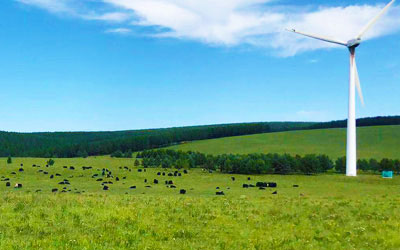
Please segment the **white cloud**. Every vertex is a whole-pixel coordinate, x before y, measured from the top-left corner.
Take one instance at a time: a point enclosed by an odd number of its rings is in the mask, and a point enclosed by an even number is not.
[[[127,34],[131,33],[131,30],[126,28],[117,28],[113,29],[109,29],[104,32],[108,33],[112,33],[123,34]]]
[[[313,10],[302,8],[298,11],[288,6],[277,6],[278,0],[274,0],[274,5],[271,4],[272,0],[133,0],[99,0],[100,4],[90,9],[90,13],[81,13],[77,8],[78,4],[77,0],[16,0],[22,3],[34,5],[47,9],[52,12],[67,12],[73,9],[82,18],[104,21],[124,22],[131,25],[138,26],[155,27],[150,35],[157,37],[168,37],[193,40],[215,45],[234,46],[245,44],[272,49],[281,56],[290,56],[300,52],[336,47],[333,45],[317,41],[284,31],[284,28],[293,28],[318,34],[331,36],[346,41],[356,36],[365,24],[380,11],[383,5],[356,5],[341,7],[312,6]],[[395,7],[367,34],[366,39],[370,39],[397,32],[400,28],[400,7]],[[84,3],[88,4],[91,0],[79,1],[80,6]],[[111,10],[104,13],[104,9]]]

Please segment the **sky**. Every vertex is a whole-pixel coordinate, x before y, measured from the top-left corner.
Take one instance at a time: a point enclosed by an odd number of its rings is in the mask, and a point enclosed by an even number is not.
[[[55,131],[106,131],[244,122],[275,121],[327,121],[347,118],[349,65],[349,54],[346,48],[318,41],[287,32],[284,28],[295,28],[301,31],[323,35],[346,41],[356,37],[362,29],[389,1],[360,1],[336,0],[331,1],[275,0],[4,0],[0,4],[0,102],[0,130],[22,132]],[[396,2],[389,11],[363,38],[364,43],[357,49],[357,63],[365,101],[364,108],[357,99],[357,117],[400,115],[400,2]]]

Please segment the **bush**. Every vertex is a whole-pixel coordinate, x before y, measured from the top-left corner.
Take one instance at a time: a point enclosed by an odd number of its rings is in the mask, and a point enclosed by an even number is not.
[[[342,158],[338,158],[335,163],[335,168],[337,172],[344,173],[346,172],[346,157],[340,157]]]
[[[47,162],[47,164],[51,166],[54,165],[55,161],[53,159],[49,159]]]
[[[12,158],[9,156],[7,159],[7,164],[11,164],[12,162]]]

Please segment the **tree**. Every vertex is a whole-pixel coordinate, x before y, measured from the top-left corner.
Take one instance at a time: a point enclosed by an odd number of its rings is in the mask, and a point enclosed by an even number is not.
[[[364,159],[359,159],[357,162],[357,168],[364,171],[368,171],[370,167],[368,161]]]
[[[132,158],[132,150],[129,149],[126,153],[125,151],[124,157],[127,158]]]
[[[340,172],[341,173],[345,173],[346,171],[346,157],[344,156],[345,157],[338,158],[335,163],[335,167],[336,171]]]
[[[140,166],[140,163],[138,159],[135,159],[134,164],[135,168],[136,167]]]
[[[53,159],[49,159],[47,162],[48,165],[53,166],[55,162]]]
[[[380,166],[377,160],[375,159],[370,159],[369,162],[369,169],[375,172],[378,172],[380,170]]]
[[[87,158],[88,156],[88,154],[86,150],[79,150],[77,154],[77,156],[83,158]]]
[[[382,159],[380,163],[379,162],[380,167],[380,171],[393,171],[394,169],[394,161],[386,158]]]
[[[119,150],[115,151],[115,152],[111,154],[111,157],[121,158],[123,155],[123,153]]]
[[[12,162],[12,160],[11,156],[8,156],[7,160],[7,164],[11,164]]]

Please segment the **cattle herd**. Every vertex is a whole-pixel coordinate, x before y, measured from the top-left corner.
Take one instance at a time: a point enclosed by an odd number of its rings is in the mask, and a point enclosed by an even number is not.
[[[56,176],[58,180],[53,183],[58,185],[56,186],[50,187],[51,192],[56,193],[60,192],[64,193],[69,192],[73,192],[78,194],[86,192],[83,190],[79,190],[75,188],[71,188],[71,183],[74,178],[73,174],[76,169],[76,166],[62,166],[65,170],[70,171],[70,175],[66,176],[62,176],[62,174],[56,172],[56,173],[49,174],[50,169],[53,173],[54,172],[55,167],[47,165],[43,170],[40,165],[33,164],[31,168],[37,168],[36,174],[48,175],[51,180],[55,179]],[[90,175],[93,181],[99,184],[100,188],[105,191],[110,190],[113,184],[121,181],[124,185],[127,178],[127,173],[132,172],[133,169],[126,166],[119,167],[120,170],[125,171],[125,174],[117,176],[110,170],[106,168],[100,169],[95,169],[91,166],[81,166],[82,170],[86,172],[91,171]],[[153,185],[157,185],[163,182],[166,188],[175,189],[177,188],[173,178],[184,178],[182,177],[189,174],[189,170],[184,170],[181,172],[177,170],[171,171],[169,169],[165,169],[156,173],[156,175],[152,181],[144,179],[144,186],[151,189]],[[246,183],[242,183],[242,188],[257,188],[260,190],[264,190],[268,188],[277,188],[277,183],[273,182],[257,182],[256,184]],[[12,177],[1,176],[1,181],[5,183],[6,187],[11,187],[11,181]],[[225,195],[224,191],[220,191],[220,187],[216,187],[217,191],[214,193],[217,195]],[[15,183],[14,188],[19,189],[23,187],[23,183]],[[138,168],[137,171],[139,175],[142,173],[146,172],[146,168]],[[187,193],[187,190],[183,189],[179,189],[179,194],[183,195]],[[24,167],[21,163],[18,172],[24,172]],[[136,189],[136,185],[132,185],[127,189]],[[236,182],[236,177],[231,177],[231,182]],[[17,175],[16,171],[9,174],[13,176]],[[168,178],[162,181],[156,178]],[[246,181],[252,181],[249,176]],[[40,192],[43,190],[37,189],[36,192]],[[277,194],[276,190],[271,194]],[[78,177],[82,177],[85,175],[79,175]],[[298,185],[293,185],[293,187],[298,187]]]

